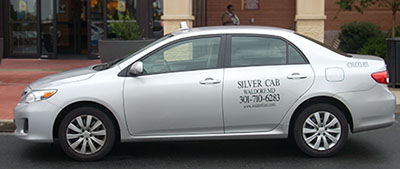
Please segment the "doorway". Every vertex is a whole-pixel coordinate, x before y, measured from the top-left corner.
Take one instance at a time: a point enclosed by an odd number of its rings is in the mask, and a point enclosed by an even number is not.
[[[88,54],[88,45],[87,12],[87,0],[58,0],[56,11],[56,40],[57,54],[62,56],[63,55],[73,56],[86,55]]]

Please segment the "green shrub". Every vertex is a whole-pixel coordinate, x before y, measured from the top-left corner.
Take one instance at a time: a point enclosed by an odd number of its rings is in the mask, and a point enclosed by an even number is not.
[[[129,13],[127,13],[124,15],[118,12],[117,14],[117,18],[113,18],[113,17],[109,15],[108,18],[115,21],[111,23],[111,28],[112,33],[114,33],[118,39],[127,40],[137,40],[141,39],[141,34],[139,30],[139,27],[134,18],[129,15]]]
[[[341,28],[341,32],[339,36],[339,38],[341,41],[339,48],[343,51],[349,53],[355,53],[362,48],[367,41],[371,38],[378,37],[382,36],[382,32],[380,31],[379,26],[371,23],[365,22],[354,22],[343,25]]]
[[[398,27],[395,27],[395,37],[399,37],[400,35],[400,25],[396,26]],[[392,29],[390,28],[387,33],[386,36],[387,38],[391,38],[391,33]]]
[[[358,53],[361,54],[365,54],[379,56],[385,59],[386,59],[387,46],[386,43],[386,37],[384,36],[378,36],[380,37],[375,37],[368,39],[368,40],[361,49],[359,49]]]

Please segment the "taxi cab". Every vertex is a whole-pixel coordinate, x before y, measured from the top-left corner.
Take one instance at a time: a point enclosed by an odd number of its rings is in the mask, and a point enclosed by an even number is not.
[[[386,65],[383,59],[373,56],[345,54],[289,30],[278,28],[254,26],[225,26],[188,29],[184,26],[180,31],[165,36],[136,52],[115,61],[64,72],[40,79],[30,84],[23,90],[21,99],[15,109],[16,138],[37,142],[58,143],[66,154],[74,159],[83,161],[98,160],[106,156],[116,142],[173,140],[248,139],[293,138],[303,152],[314,157],[325,157],[334,155],[344,146],[349,133],[353,133],[390,126],[394,122],[395,104],[395,96],[388,90]]]

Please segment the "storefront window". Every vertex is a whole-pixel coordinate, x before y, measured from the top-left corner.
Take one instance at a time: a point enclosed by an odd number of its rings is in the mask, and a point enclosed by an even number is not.
[[[90,12],[91,12],[90,16],[91,20],[91,25],[90,29],[91,33],[91,39],[90,43],[91,47],[91,53],[97,55],[98,53],[98,41],[101,39],[103,39],[105,33],[104,26],[104,12],[103,7],[104,1],[102,0],[92,0],[90,1],[91,5]]]
[[[37,10],[36,6],[37,2],[36,0],[10,0],[10,20],[17,21],[35,21],[37,18]]]
[[[47,22],[50,21],[50,23],[53,19],[53,6],[54,0],[41,0],[41,20],[43,24],[43,22]]]
[[[128,14],[132,17],[136,18],[136,14],[137,0],[107,0],[107,31],[107,38],[116,38],[116,34],[112,33],[111,23],[116,22],[120,22],[118,19],[118,13],[125,15]]]
[[[13,54],[37,54],[38,31],[37,28],[37,0],[9,0],[10,9],[9,17],[10,15],[9,28],[9,36],[10,52]]]
[[[16,24],[11,24],[10,29],[10,47],[11,53],[18,54],[33,54],[37,53],[37,33],[36,24],[24,23],[14,23]]]
[[[88,0],[56,0],[56,34],[52,36],[56,36],[56,42],[57,54],[68,55],[88,54],[88,16],[89,12],[87,10]]]
[[[108,17],[117,18],[117,12],[119,12],[123,14],[129,13],[131,16],[135,16],[136,14],[137,0],[107,0],[107,13]]]
[[[163,36],[163,26],[162,22],[161,17],[163,14],[163,0],[153,0],[153,37],[155,38],[159,38]]]
[[[161,18],[163,14],[163,0],[5,0],[8,8],[7,23],[8,28],[6,33],[8,41],[6,42],[8,47],[7,55],[18,55],[30,57],[55,57],[58,55],[97,55],[99,40],[104,39],[116,39],[116,34],[111,27],[112,23],[119,23],[127,20],[132,25],[134,23],[141,26],[133,31],[135,35],[141,34],[139,38],[158,38],[163,36],[163,30]],[[129,17],[119,18],[118,15],[123,16],[129,15]],[[132,37],[119,34],[119,37]],[[119,24],[114,24],[114,30],[116,30],[115,25]]]
[[[42,56],[47,56],[47,54],[52,53],[53,53],[53,38],[52,36],[54,27],[53,24],[53,6],[54,0],[41,0],[41,22],[40,20],[41,26],[41,46]]]

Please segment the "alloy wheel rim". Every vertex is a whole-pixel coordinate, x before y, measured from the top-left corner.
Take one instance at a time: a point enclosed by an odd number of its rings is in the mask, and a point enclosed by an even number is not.
[[[90,155],[95,153],[99,151],[104,145],[106,141],[107,132],[103,122],[96,117],[91,115],[80,115],[72,120],[68,125],[66,131],[66,136],[67,142],[71,149],[80,154],[85,155]]]
[[[315,150],[322,151],[328,150],[333,147],[337,144],[340,138],[341,134],[341,125],[337,117],[333,114],[329,112],[325,111],[320,111],[313,113],[307,117],[303,124],[302,132],[303,138],[306,144],[311,148]]]

